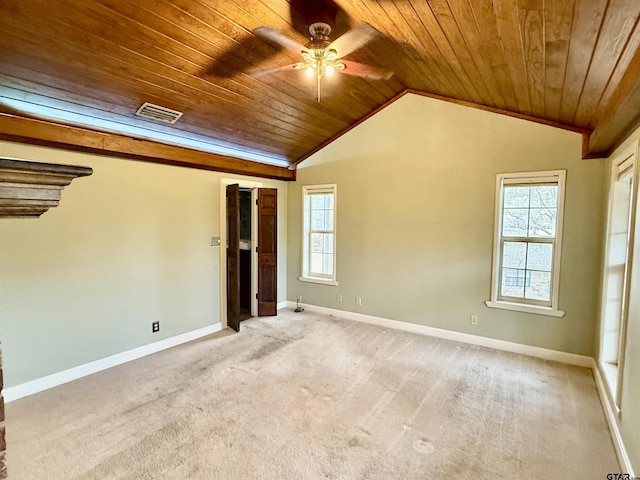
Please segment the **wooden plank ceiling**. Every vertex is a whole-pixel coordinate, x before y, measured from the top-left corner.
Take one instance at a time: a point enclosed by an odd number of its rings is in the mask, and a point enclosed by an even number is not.
[[[366,21],[381,33],[378,38],[346,58],[394,71],[388,80],[371,80],[340,74],[324,79],[322,102],[315,102],[316,86],[301,71],[287,70],[256,78],[253,73],[301,61],[298,54],[278,47],[253,33],[258,27],[271,26],[297,42],[306,43],[306,13],[311,1],[296,0],[0,0],[0,138],[121,155],[133,158],[276,178],[293,179],[297,163],[408,90],[568,128],[585,134],[585,156],[607,155],[640,121],[640,0],[334,0],[323,0],[324,7],[338,11],[331,40]],[[185,112],[174,126],[135,117],[134,113],[144,101]]]

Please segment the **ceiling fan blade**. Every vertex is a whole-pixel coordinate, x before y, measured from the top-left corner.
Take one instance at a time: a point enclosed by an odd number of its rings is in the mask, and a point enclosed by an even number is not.
[[[339,61],[345,65],[345,69],[341,70],[340,73],[355,76],[366,78],[372,80],[387,80],[395,73],[392,71],[356,62],[355,62],[342,59]]]
[[[340,58],[348,55],[356,50],[361,48],[381,34],[380,32],[367,23],[363,23],[348,31],[330,44],[328,48],[336,50]]]
[[[265,70],[260,70],[249,73],[250,76],[254,78],[260,78],[280,71],[289,70],[294,70],[298,69],[298,63],[288,65]]]
[[[296,41],[286,36],[274,28],[268,27],[259,27],[252,31],[253,33],[261,38],[269,41],[294,52],[298,54],[307,49],[305,47]]]

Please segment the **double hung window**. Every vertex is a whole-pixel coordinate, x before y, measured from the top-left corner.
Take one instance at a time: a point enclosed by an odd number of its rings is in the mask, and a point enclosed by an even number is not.
[[[492,294],[487,306],[558,316],[565,314],[558,310],[558,291],[564,195],[566,171],[548,171],[527,173],[501,174],[497,176],[496,221],[495,225]]]
[[[336,230],[335,226],[337,185],[328,185],[303,186],[303,245],[302,274],[299,280],[331,284],[336,285]]]

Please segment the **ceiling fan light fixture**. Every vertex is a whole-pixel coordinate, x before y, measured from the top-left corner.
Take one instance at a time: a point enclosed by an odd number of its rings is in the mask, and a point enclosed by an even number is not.
[[[326,49],[323,54],[323,58],[325,62],[332,62],[336,61],[338,57],[338,52],[334,49]]]
[[[315,80],[317,88],[317,102],[321,101],[321,84],[322,78],[334,75],[336,71],[341,72],[348,68],[348,75],[373,79],[388,79],[392,73],[378,68],[356,62],[346,60],[342,63],[341,58],[362,47],[374,39],[380,33],[368,24],[364,23],[350,30],[332,43],[330,37],[332,26],[322,21],[315,21],[309,25],[310,41],[304,46],[293,40],[271,27],[260,27],[254,30],[258,36],[270,42],[300,54],[302,61],[288,66],[267,70],[267,73],[291,68],[305,71],[305,75],[310,79]],[[316,15],[315,20],[327,18]]]

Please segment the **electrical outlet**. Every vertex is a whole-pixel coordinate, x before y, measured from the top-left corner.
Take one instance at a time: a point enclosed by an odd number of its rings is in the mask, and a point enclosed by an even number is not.
[[[152,333],[154,333],[159,332],[160,328],[159,327],[159,321],[157,321],[152,323]]]
[[[476,315],[471,315],[470,318],[470,324],[475,326],[479,325],[478,324],[479,317]]]
[[[297,296],[297,302],[300,303],[302,302],[302,296]]]
[[[343,301],[343,299],[342,294],[337,294],[336,299],[338,303],[342,303]]]
[[[362,298],[358,296],[357,298],[356,296],[356,305],[361,306],[362,304]]]

